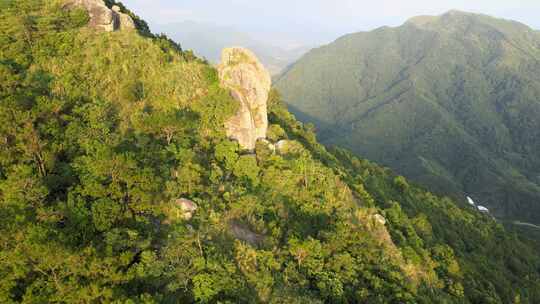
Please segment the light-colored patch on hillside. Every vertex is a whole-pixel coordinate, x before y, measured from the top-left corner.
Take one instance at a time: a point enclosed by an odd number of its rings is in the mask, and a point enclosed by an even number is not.
[[[240,103],[240,108],[236,115],[229,120],[226,124],[227,135],[231,138],[237,140],[243,149],[253,150],[258,139],[266,138],[266,134],[268,126],[267,109],[267,102],[268,96],[271,86],[271,78],[268,72],[252,52],[246,49],[236,47],[224,49],[222,53],[222,60],[218,68],[221,85],[231,91],[231,95]]]

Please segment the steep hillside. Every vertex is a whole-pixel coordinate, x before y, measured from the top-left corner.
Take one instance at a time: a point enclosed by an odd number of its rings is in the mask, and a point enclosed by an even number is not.
[[[466,195],[487,206],[498,216],[535,223],[540,221],[540,144],[540,34],[522,24],[481,15],[452,11],[441,16],[427,16],[414,18],[398,28],[384,27],[373,31],[353,34],[341,38],[329,45],[311,51],[281,76],[276,85],[293,111],[303,120],[315,123],[322,142],[347,147],[357,154],[388,166],[412,179],[440,192],[451,194],[464,199]]]
[[[245,104],[267,93],[268,84],[258,62],[245,50],[228,50],[219,71],[187,53],[165,37],[151,35],[141,20],[121,6],[114,9],[112,1],[82,0],[74,6],[65,6],[65,1],[19,0],[0,2],[0,162],[0,303],[449,303],[538,303],[540,299],[540,258],[534,246],[509,233],[493,219],[470,208],[459,208],[450,199],[440,198],[408,184],[404,178],[340,150],[329,152],[316,141],[314,133],[289,113],[274,90],[259,113],[268,112],[267,140],[259,140],[254,151],[243,149],[227,136],[231,118],[245,114]],[[110,23],[112,12],[131,17],[136,29],[94,26]],[[261,75],[260,79],[236,77],[240,68]],[[97,4],[104,15],[88,14],[88,7],[81,4]]]

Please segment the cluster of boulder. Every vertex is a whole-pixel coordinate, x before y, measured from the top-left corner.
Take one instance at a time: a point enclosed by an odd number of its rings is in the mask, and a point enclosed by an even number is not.
[[[129,15],[122,13],[120,7],[115,5],[111,8],[107,7],[103,0],[67,0],[65,7],[69,9],[74,8],[83,8],[88,12],[90,19],[88,26],[92,28],[109,32],[124,30],[135,29],[135,24],[133,20]]]

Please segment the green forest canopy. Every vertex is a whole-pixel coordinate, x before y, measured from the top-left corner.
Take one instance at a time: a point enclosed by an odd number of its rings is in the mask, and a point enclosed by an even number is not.
[[[329,45],[312,50],[280,77],[276,85],[293,112],[304,122],[315,123],[321,143],[348,148],[356,154],[387,166],[434,191],[451,195],[463,202],[469,195],[499,218],[534,223],[540,223],[540,119],[540,33],[520,23],[481,15],[452,11],[440,16],[413,18],[400,27],[384,27],[368,32],[360,32],[344,36]]]
[[[286,139],[296,144],[285,154],[275,154],[262,143],[253,154],[240,151],[237,144],[225,138],[223,122],[235,112],[237,105],[219,85],[215,70],[165,37],[149,34],[139,22],[139,31],[104,33],[85,28],[89,16],[82,10],[63,10],[60,1],[20,0],[0,3],[0,121],[0,222],[0,303],[75,303],[104,302],[127,303],[417,303],[534,303],[540,301],[540,259],[534,245],[507,231],[492,218],[420,189],[389,171],[341,150],[328,151],[317,142],[311,126],[300,123],[289,113],[275,90],[269,100],[270,140]],[[199,205],[192,219],[185,219],[175,202],[183,197]]]

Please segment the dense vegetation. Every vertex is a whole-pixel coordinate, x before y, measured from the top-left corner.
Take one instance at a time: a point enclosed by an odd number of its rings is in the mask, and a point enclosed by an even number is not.
[[[481,204],[489,206],[495,215],[525,222],[540,223],[540,153],[540,73],[540,34],[520,23],[459,12],[451,12],[438,17],[418,17],[397,28],[384,27],[373,31],[347,35],[327,46],[313,50],[282,75],[276,86],[280,90],[291,109],[301,120],[315,123],[323,143],[348,148],[357,154],[390,167],[400,173],[441,193],[450,194],[463,200],[467,194]]]
[[[262,141],[254,153],[239,150],[238,145],[225,137],[223,123],[236,111],[236,104],[218,84],[215,70],[167,39],[139,31],[104,33],[84,28],[89,16],[82,10],[64,11],[61,1],[17,0],[0,3],[0,159],[0,303],[13,303],[381,303],[537,303],[540,299],[540,259],[532,246],[504,230],[495,220],[474,210],[458,208],[449,198],[439,198],[411,185],[403,178],[341,150],[329,152],[317,142],[311,126],[300,123],[288,112],[275,91],[270,98],[270,141],[291,140],[287,153],[275,154]],[[185,219],[175,202],[179,197],[193,200],[199,207],[192,219]]]

